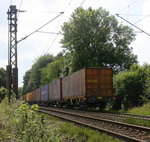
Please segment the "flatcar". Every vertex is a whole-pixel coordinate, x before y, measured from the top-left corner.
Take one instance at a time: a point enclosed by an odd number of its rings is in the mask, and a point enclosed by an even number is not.
[[[50,105],[48,106],[57,105],[62,107],[66,106],[67,107],[73,107],[78,106],[81,108],[85,108],[93,106],[97,106],[101,108],[103,108],[107,102],[108,101],[113,98],[113,73],[112,69],[108,68],[85,68],[75,72],[68,76],[57,80],[43,86],[31,92],[24,95],[23,99],[28,102],[31,103],[36,103],[44,105]]]

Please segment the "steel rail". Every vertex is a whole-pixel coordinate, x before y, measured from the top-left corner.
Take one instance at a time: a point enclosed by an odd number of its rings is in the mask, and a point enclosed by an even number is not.
[[[64,116],[61,116],[57,113],[60,113],[64,115],[64,114],[67,115],[71,115],[88,119],[96,121],[98,121],[111,124],[115,125],[119,125],[119,126],[128,128],[132,129],[131,128],[140,131],[138,130],[148,133],[150,132],[150,128],[140,126],[129,124],[124,123],[115,121],[109,120],[99,118],[91,117],[93,116],[88,116],[80,114],[70,113],[72,112],[67,112],[60,110],[56,110],[44,107],[41,107],[39,110],[39,111],[50,114],[55,116],[66,120],[72,122],[82,125],[98,130],[102,132],[104,132],[110,135],[113,135],[114,136],[122,139],[128,141],[144,142],[144,140],[138,139],[137,138],[122,134],[117,133],[106,129],[107,128],[102,128],[97,126],[91,125],[93,124],[88,124],[77,120],[73,120],[69,118]]]
[[[123,113],[125,114],[117,113],[109,113],[112,114],[117,114],[119,116],[125,116],[129,117],[127,116],[132,117],[146,120],[150,120],[150,116],[148,115],[143,115],[135,114]]]

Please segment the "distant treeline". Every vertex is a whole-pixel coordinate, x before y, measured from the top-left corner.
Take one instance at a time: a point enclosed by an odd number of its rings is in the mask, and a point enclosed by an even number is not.
[[[150,69],[149,65],[145,65],[141,66],[138,65],[137,56],[132,53],[132,49],[130,45],[135,38],[135,35],[133,31],[130,27],[120,24],[114,16],[109,14],[109,12],[101,8],[95,10],[91,8],[86,9],[86,10],[80,7],[73,12],[69,21],[63,24],[61,34],[62,32],[63,37],[61,41],[63,51],[55,56],[50,54],[46,54],[39,57],[35,60],[33,65],[31,69],[26,72],[23,79],[24,84],[22,90],[22,94],[29,92],[41,86],[59,78],[66,76],[76,71],[85,67],[109,67],[113,69],[114,73],[114,92],[115,100],[112,106],[116,109],[124,109],[138,105],[140,105],[149,100],[149,81],[149,77]]]

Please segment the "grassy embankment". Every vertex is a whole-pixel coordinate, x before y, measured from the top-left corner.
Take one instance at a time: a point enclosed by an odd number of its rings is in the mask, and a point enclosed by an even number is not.
[[[37,114],[38,107],[37,105],[29,106],[25,103],[19,101],[13,100],[12,103],[8,104],[6,99],[1,103],[0,104],[0,142],[7,142],[9,141],[22,142],[72,142],[118,142],[120,141],[111,137],[93,130],[91,130],[87,128],[76,126],[70,123],[64,122],[58,119],[44,114],[38,113]]]
[[[146,103],[148,104],[144,104],[144,105],[140,107],[136,107],[128,110],[129,111],[123,111],[123,113],[137,114],[140,115],[149,115],[150,117],[150,103]],[[135,118],[130,117],[125,120],[123,121],[126,123],[138,125],[148,127],[150,127],[150,120],[143,120]]]

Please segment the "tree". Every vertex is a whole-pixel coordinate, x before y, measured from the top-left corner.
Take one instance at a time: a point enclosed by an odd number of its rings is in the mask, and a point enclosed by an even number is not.
[[[32,73],[31,69],[29,70],[25,73],[25,74],[23,78],[23,82],[24,84],[22,90],[22,94],[28,93],[28,92],[32,91],[35,87],[34,83],[31,76],[31,71]]]
[[[19,87],[18,90],[18,94],[20,98],[23,94],[22,90],[23,92],[23,87]]]
[[[41,69],[41,84],[44,85],[53,81],[56,80],[61,77],[63,65],[64,64],[63,57],[61,56],[60,55],[59,59],[57,55],[56,58],[53,62],[49,63],[46,67]]]
[[[31,73],[32,79],[34,83],[34,89],[40,87],[41,86],[40,82],[41,83],[40,79],[41,81],[41,76],[40,72],[41,68],[42,68],[46,67],[48,63],[52,62],[54,59],[53,55],[45,54],[47,55],[41,56],[37,59],[36,58],[36,62],[33,64],[32,68],[32,72]]]
[[[8,96],[9,93],[7,89],[3,87],[1,87],[0,90],[0,102],[6,97],[4,96]]]
[[[115,100],[113,104],[113,108],[116,109],[127,109],[132,107],[139,106],[145,103],[145,102],[149,102],[150,98],[149,85],[150,76],[147,75],[150,74],[150,65],[144,65],[141,67],[138,65],[134,65],[132,66],[131,66],[130,70],[125,72],[120,72],[119,74],[115,75],[114,80],[113,86],[114,88],[114,95],[116,99]]]
[[[6,87],[6,72],[4,68],[0,68],[0,87]]]
[[[34,64],[33,64],[31,69],[26,72],[24,78],[23,77],[24,82],[23,80],[24,83],[23,88],[23,94],[24,94],[33,90],[41,86],[41,69],[47,66],[47,64],[53,61],[54,59],[53,55],[47,54],[42,56],[41,56],[37,59],[36,59]]]
[[[70,62],[68,66],[71,71],[75,71],[84,67],[91,67],[89,66],[96,67],[111,67],[117,72],[125,69],[129,69],[132,64],[137,63],[137,56],[135,56],[132,52],[132,48],[130,47],[129,46],[131,42],[135,39],[135,36],[132,29],[127,26],[123,26],[123,25],[118,23],[117,19],[113,16],[108,14],[110,13],[101,8],[94,10],[91,8],[87,8],[89,9],[85,10],[82,8],[77,8],[70,18],[69,22],[64,23],[63,28],[62,26],[63,38],[61,41],[66,52],[71,54],[71,57]]]

